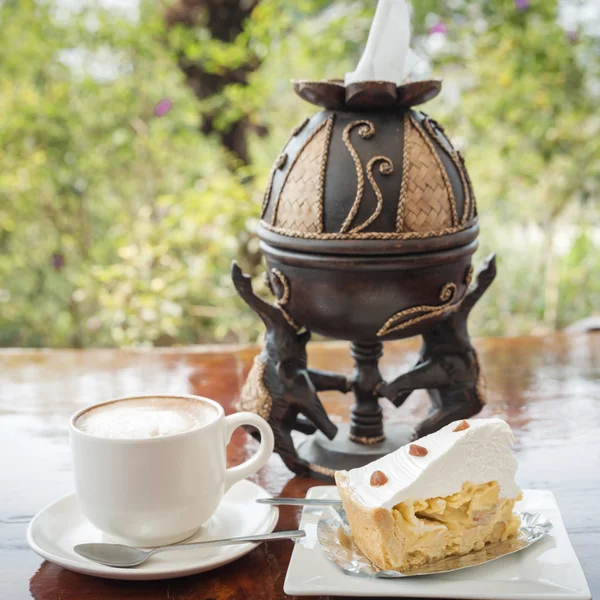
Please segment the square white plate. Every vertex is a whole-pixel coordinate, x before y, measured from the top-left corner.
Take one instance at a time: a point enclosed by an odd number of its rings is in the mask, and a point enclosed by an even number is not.
[[[581,567],[569,539],[554,496],[550,491],[536,490],[525,490],[523,500],[516,505],[519,510],[543,512],[555,526],[550,534],[528,548],[483,565],[448,573],[399,579],[370,579],[346,574],[326,557],[317,540],[316,531],[319,518],[326,507],[304,507],[300,527],[308,535],[295,544],[284,585],[284,593],[292,595],[323,595],[328,596],[442,598],[488,600],[565,600],[570,599],[591,600],[591,594]],[[312,487],[307,494],[307,498],[339,498],[336,486]]]

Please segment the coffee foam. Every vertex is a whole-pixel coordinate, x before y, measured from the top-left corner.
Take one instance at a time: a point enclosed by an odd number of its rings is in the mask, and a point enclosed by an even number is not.
[[[96,437],[115,438],[145,439],[167,436],[186,432],[206,424],[214,420],[218,413],[214,407],[201,401],[183,398],[157,397],[147,397],[121,400],[98,406],[86,411],[75,420],[75,428]]]

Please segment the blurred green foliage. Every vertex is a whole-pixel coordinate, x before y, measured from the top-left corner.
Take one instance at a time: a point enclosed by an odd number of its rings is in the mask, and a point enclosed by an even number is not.
[[[109,9],[93,2],[74,9],[70,2],[0,1],[0,346],[65,346],[158,345],[255,340],[262,328],[236,296],[228,276],[230,260],[240,256],[246,268],[258,273],[255,229],[269,168],[293,126],[312,110],[291,91],[288,78],[337,78],[355,66],[366,37],[374,6],[373,1],[261,0],[231,44],[214,39],[207,27],[166,28],[163,5],[145,0]],[[477,194],[482,225],[481,252],[496,251],[499,256],[499,278],[474,315],[474,333],[495,335],[547,331],[591,314],[600,307],[600,124],[599,105],[600,30],[574,18],[581,3],[573,3],[567,25],[553,0],[480,0],[476,2],[423,0],[413,7],[414,45],[422,58],[421,73],[445,78],[444,93],[424,109],[445,125],[452,138],[464,151]],[[191,91],[179,66],[182,57],[216,76],[248,61],[250,55],[261,63],[245,83],[228,84],[220,94],[199,100]],[[200,115],[215,115],[214,127],[224,129],[244,116],[249,122],[250,165],[228,156],[217,136],[200,133]]]

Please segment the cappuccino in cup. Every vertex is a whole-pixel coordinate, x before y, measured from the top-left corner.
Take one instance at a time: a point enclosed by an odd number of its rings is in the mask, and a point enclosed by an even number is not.
[[[75,428],[96,437],[111,438],[144,439],[179,434],[203,426],[216,418],[219,414],[211,405],[192,399],[156,396],[158,397],[135,398],[106,403],[92,408],[82,413],[75,421]]]
[[[81,410],[70,419],[70,435],[76,492],[82,512],[91,523],[116,542],[145,547],[175,543],[191,536],[214,514],[223,496],[232,485],[254,473],[264,465],[272,453],[274,442],[272,430],[265,420],[253,413],[239,413],[227,416],[220,405],[210,399],[193,396],[152,395],[117,399]],[[240,465],[226,469],[226,447],[234,430],[243,425],[252,425],[261,432],[260,450]]]

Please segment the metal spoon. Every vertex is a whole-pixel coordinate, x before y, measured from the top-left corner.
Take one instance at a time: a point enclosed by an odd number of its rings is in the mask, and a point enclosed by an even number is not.
[[[101,543],[90,543],[75,545],[74,551],[85,558],[109,566],[126,568],[138,566],[143,563],[151,556],[160,552],[184,549],[194,549],[214,546],[278,540],[285,539],[296,539],[303,538],[306,534],[304,530],[293,530],[272,533],[214,540],[185,544],[176,544],[160,547],[150,550],[142,550],[138,548],[119,544]]]
[[[324,498],[320,499],[292,498],[262,498],[256,500],[257,503],[273,505],[296,506],[342,506],[341,500],[329,499]]]

